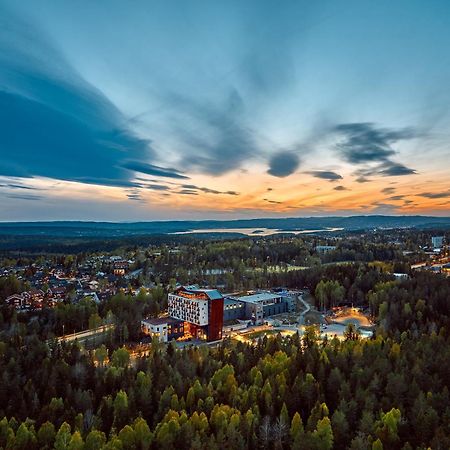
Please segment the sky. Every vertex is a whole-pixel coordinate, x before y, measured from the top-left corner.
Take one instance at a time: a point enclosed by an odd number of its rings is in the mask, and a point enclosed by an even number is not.
[[[0,221],[79,220],[136,221],[149,220],[385,214],[450,215],[450,1],[399,0],[243,1],[125,1],[0,0]]]

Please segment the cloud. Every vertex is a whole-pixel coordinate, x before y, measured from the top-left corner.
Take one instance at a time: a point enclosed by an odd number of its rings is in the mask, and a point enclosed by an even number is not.
[[[341,185],[334,187],[333,189],[337,191],[345,191],[349,190],[349,189]]]
[[[40,200],[43,198],[40,196],[28,194],[7,194],[6,197],[14,199],[29,200]]]
[[[169,186],[156,184],[148,184],[143,186],[144,187],[147,189],[151,190],[162,191],[166,191],[170,190]]]
[[[272,156],[269,162],[269,168],[266,172],[270,174],[277,177],[285,177],[290,175],[296,171],[300,164],[300,160],[298,156],[294,153],[289,151],[281,151]]]
[[[335,181],[343,178],[343,177],[335,172],[331,171],[309,171],[307,173],[317,178],[323,179],[331,181]]]
[[[281,203],[283,202],[279,201],[272,200],[265,198],[263,200],[269,203],[274,204],[283,204]]]
[[[4,156],[0,164],[0,175],[22,177],[40,176],[56,179],[114,186],[132,185],[130,172],[122,168],[122,162],[128,160],[145,162],[156,157],[150,141],[136,136],[126,125],[126,118],[101,92],[84,80],[45,36],[43,32],[28,24],[22,23],[3,9],[0,15],[0,86],[0,121],[2,132],[0,136],[0,147]]]
[[[137,161],[128,161],[122,164],[122,166],[125,169],[136,172],[147,174],[147,175],[163,177],[178,179],[189,179],[189,177],[184,175],[175,169],[161,167],[150,164]]]
[[[178,194],[187,195],[198,195],[198,192],[195,190],[187,189],[183,189],[179,191],[177,191]]]
[[[335,127],[335,131],[343,137],[343,140],[337,144],[337,147],[346,161],[353,164],[357,164],[383,161],[387,160],[397,152],[390,146],[399,141],[415,138],[418,135],[411,129],[407,129],[393,130],[381,128],[376,128],[373,123],[349,123],[339,125]]]
[[[372,181],[364,176],[360,176],[356,178],[355,181],[359,183],[365,183],[370,182]]]
[[[382,193],[387,194],[391,194],[395,192],[396,190],[395,188],[391,187],[386,187],[381,190]]]
[[[137,193],[129,193],[131,194],[127,194],[128,199],[135,201],[142,201],[143,199],[141,195]]]
[[[29,186],[19,184],[11,183],[6,183],[4,184],[0,184],[0,188],[13,189],[20,189],[27,190],[40,191],[45,189],[41,188],[40,188]]]
[[[431,192],[427,192],[419,194],[416,194],[419,196],[430,199],[438,199],[450,197],[450,190],[448,190],[448,191],[432,193]]]
[[[228,191],[221,191],[204,187],[200,187],[196,185],[190,184],[182,184],[181,187],[188,190],[199,191],[201,191],[208,194],[212,194],[221,195],[221,194],[237,196],[239,193],[235,191],[230,190]]]
[[[393,149],[392,145],[401,141],[415,139],[420,135],[411,128],[405,128],[396,130],[376,127],[373,123],[351,123],[338,125],[334,128],[334,132],[341,137],[341,141],[337,143],[336,148],[345,161],[357,165],[366,165],[364,169],[359,169],[356,173],[363,177],[375,175],[380,176],[401,176],[415,174],[415,170],[408,167],[391,159],[397,152]]]
[[[213,175],[220,175],[240,167],[243,162],[260,154],[261,152],[255,131],[245,125],[243,114],[245,107],[244,101],[236,89],[232,88],[222,100],[212,102],[202,101],[197,98],[177,93],[162,94],[162,101],[172,111],[166,118],[166,122],[169,126],[168,132],[175,141],[173,145],[180,156],[179,166],[190,170]]]
[[[395,205],[390,204],[381,202],[373,202],[370,206],[370,212],[373,214],[394,214],[398,212],[398,207]]]
[[[399,200],[403,200],[405,196],[403,195],[397,195],[389,197],[390,200],[399,201]]]
[[[381,166],[380,167],[379,174],[383,176],[401,176],[414,174],[418,173],[415,170],[407,167],[402,164],[393,162],[392,161],[388,161]]]
[[[416,171],[407,167],[402,164],[388,160],[375,166],[362,168],[355,171],[355,174],[365,177],[370,176],[402,176],[416,174]]]

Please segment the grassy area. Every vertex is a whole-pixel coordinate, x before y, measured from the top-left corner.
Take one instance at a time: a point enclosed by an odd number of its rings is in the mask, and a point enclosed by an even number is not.
[[[242,335],[242,337],[249,340],[258,339],[259,337],[275,335],[279,333],[279,331],[277,330],[258,330],[260,331],[256,331],[248,333],[244,335]]]

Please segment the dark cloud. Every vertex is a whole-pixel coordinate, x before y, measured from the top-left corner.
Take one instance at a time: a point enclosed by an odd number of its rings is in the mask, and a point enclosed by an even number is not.
[[[378,173],[383,176],[402,176],[407,175],[416,174],[416,170],[409,168],[402,164],[393,162],[392,161],[388,161],[382,165]]]
[[[432,193],[430,192],[420,193],[422,194],[416,194],[418,195],[425,198],[432,199],[437,199],[450,197],[450,190],[448,190],[448,191]]]
[[[10,183],[6,183],[4,184],[0,184],[0,188],[15,189],[31,190],[36,191],[40,191],[45,189],[35,187],[18,184]]]
[[[6,197],[14,199],[27,200],[40,200],[43,198],[40,196],[29,194],[7,194]]]
[[[363,177],[372,176],[385,176],[383,177],[392,176],[403,176],[407,175],[416,174],[416,171],[407,167],[402,164],[388,160],[375,166],[370,167],[366,167],[356,170],[355,174]]]
[[[185,189],[197,191],[201,191],[205,193],[218,195],[220,194],[231,195],[235,196],[240,194],[238,192],[229,190],[230,191],[220,191],[212,189],[205,187],[201,187],[191,184],[184,184],[180,186]]]
[[[175,169],[161,167],[146,163],[135,161],[128,161],[122,164],[122,166],[125,169],[154,176],[164,177],[178,179],[189,179],[189,177],[182,174]]]
[[[337,147],[346,161],[353,164],[368,163],[386,161],[397,152],[390,146],[399,141],[415,138],[418,135],[411,129],[407,129],[393,130],[381,128],[376,128],[373,123],[349,123],[339,125],[335,127],[335,131],[343,137],[343,140],[337,144]]]
[[[365,183],[370,182],[372,181],[364,176],[360,176],[356,178],[355,181],[359,183]]]
[[[341,185],[334,187],[334,190],[339,191],[345,191],[349,190],[349,189]]]
[[[45,38],[45,33],[19,21],[2,9],[0,16],[0,86],[0,120],[2,131],[0,135],[0,147],[6,157],[0,163],[0,175],[23,177],[41,176],[50,178],[118,186],[130,185],[130,173],[121,166],[123,160],[147,161],[155,157],[150,141],[139,138],[125,126],[126,120],[118,109],[99,91],[84,80]]]
[[[131,194],[127,194],[127,196],[129,200],[138,201],[142,201],[143,199],[141,195],[140,194],[136,194],[132,193]]]
[[[373,123],[351,123],[338,125],[334,128],[334,132],[340,136],[341,140],[336,146],[343,159],[351,164],[367,166],[355,172],[361,177],[374,176],[401,176],[415,174],[415,170],[396,162],[391,159],[397,153],[392,146],[398,142],[413,139],[419,136],[417,132],[409,128],[400,129],[396,130],[376,127]]]
[[[343,177],[335,172],[331,171],[309,171],[307,173],[317,178],[323,179],[331,181],[335,181],[343,178]]]
[[[170,190],[169,186],[157,184],[147,184],[149,185],[144,185],[145,188],[150,190],[161,191],[166,191]]]
[[[391,200],[397,201],[402,200],[404,199],[404,195],[397,195],[389,197],[390,201]]]
[[[269,168],[266,172],[270,174],[277,177],[285,177],[290,175],[296,171],[300,164],[300,160],[298,156],[294,153],[289,151],[282,151],[272,156],[269,162]]]
[[[183,190],[177,191],[178,194],[187,195],[198,195],[198,192],[195,190],[185,189],[181,189]]]
[[[391,194],[395,192],[396,190],[395,188],[391,187],[385,187],[387,188],[383,188],[381,192],[384,194]]]

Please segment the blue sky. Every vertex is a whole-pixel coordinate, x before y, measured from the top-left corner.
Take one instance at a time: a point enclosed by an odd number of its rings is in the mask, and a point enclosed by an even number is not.
[[[20,2],[0,0],[0,220],[92,219],[99,220],[149,220],[154,219],[379,213],[448,215],[450,196],[449,108],[450,104],[450,3],[445,1],[334,1],[308,2],[226,1],[172,1]]]

